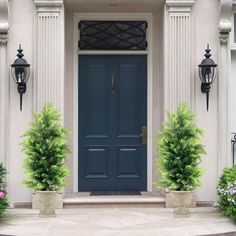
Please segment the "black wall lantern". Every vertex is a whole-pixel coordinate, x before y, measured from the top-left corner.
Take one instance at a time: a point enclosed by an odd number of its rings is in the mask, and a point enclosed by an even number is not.
[[[210,58],[211,56],[210,52],[212,51],[209,49],[209,45],[208,43],[207,47],[205,55],[204,55],[206,58],[202,60],[201,64],[199,66],[199,75],[202,83],[201,86],[201,92],[206,94],[207,111],[208,111],[209,105],[209,94],[211,85],[215,79],[216,75],[216,70],[217,64],[215,64],[213,60]]]
[[[17,85],[17,88],[20,95],[20,109],[22,112],[22,103],[23,95],[26,91],[27,86],[26,85],[27,82],[29,78],[30,72],[30,64],[28,64],[26,60],[23,58],[24,54],[22,52],[24,51],[21,49],[21,45],[19,45],[19,47],[17,57],[18,57],[11,66],[11,71],[13,79]]]

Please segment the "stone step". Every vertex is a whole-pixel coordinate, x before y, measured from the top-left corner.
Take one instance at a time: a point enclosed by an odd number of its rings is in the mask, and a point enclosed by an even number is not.
[[[85,208],[89,207],[93,208],[106,207],[155,207],[164,208],[165,206],[165,198],[163,197],[158,193],[154,193],[142,192],[141,196],[125,196],[121,195],[117,196],[111,195],[113,196],[90,196],[88,192],[84,193],[78,193],[68,194],[64,195],[63,202],[63,207],[66,208]]]

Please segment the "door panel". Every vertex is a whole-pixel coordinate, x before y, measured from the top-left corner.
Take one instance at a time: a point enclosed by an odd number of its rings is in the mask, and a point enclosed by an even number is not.
[[[106,76],[107,70],[107,64],[102,63],[94,64],[87,64],[85,74],[87,76],[82,76],[82,81],[84,77],[84,81],[80,84],[84,91],[83,98],[86,102],[84,110],[85,110],[85,117],[84,122],[86,134],[86,138],[91,138],[108,137],[108,112],[100,112],[102,109],[108,111],[108,103],[109,101],[108,96],[108,92]]]
[[[142,143],[140,135],[143,126],[147,126],[147,61],[146,56],[79,56],[79,96],[79,191],[106,190],[146,190],[147,182],[147,152],[146,145]]]
[[[139,166],[140,168],[140,162],[139,164],[140,159],[138,158],[140,150],[140,146],[125,146],[121,147],[118,147],[117,160],[118,163],[117,168],[117,178],[128,178],[126,179],[136,178],[134,179],[140,178],[140,171]]]

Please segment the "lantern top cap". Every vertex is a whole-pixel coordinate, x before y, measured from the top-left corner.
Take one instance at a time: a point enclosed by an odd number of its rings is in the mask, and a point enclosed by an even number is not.
[[[207,44],[207,49],[205,51],[206,53],[204,55],[206,58],[202,60],[201,65],[200,63],[199,67],[217,67],[217,63],[216,65],[215,63],[210,57],[212,56],[211,52],[210,54],[211,50],[209,47],[209,44]]]
[[[19,46],[17,57],[18,57],[11,66],[14,67],[20,67],[18,66],[26,67],[30,67],[30,63],[29,65],[26,60],[22,57],[25,55],[21,52],[23,52],[23,49],[21,47],[21,43]]]

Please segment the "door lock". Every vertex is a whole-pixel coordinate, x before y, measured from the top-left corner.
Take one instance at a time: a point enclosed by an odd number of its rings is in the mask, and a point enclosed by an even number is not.
[[[140,136],[142,139],[142,144],[145,144],[143,145],[147,144],[147,127],[143,126],[142,129],[142,134],[141,132]]]

